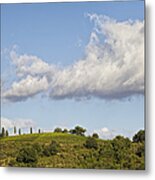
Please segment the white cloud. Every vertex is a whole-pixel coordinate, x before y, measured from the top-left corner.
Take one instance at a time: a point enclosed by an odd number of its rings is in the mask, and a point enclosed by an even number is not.
[[[100,138],[105,139],[113,139],[118,133],[117,134],[115,130],[111,130],[106,127],[104,127],[101,129],[93,131],[98,134]]]
[[[35,127],[35,124],[33,120],[29,119],[16,119],[12,120],[14,119],[10,119],[3,117],[1,117],[1,127],[4,127],[6,129],[13,128],[15,126],[17,128],[26,128]]]
[[[122,128],[116,129],[110,129],[106,127],[102,127],[104,128],[94,130],[94,133],[98,133],[99,137],[103,139],[112,139],[119,135],[122,136],[130,138],[132,141],[132,138],[137,131],[138,133],[138,130],[135,131],[127,129]],[[142,129],[144,128],[139,128]]]
[[[70,98],[79,99],[95,97],[101,98],[109,100],[116,99],[120,99],[144,93],[144,22],[139,20],[133,21],[129,20],[120,22],[105,16],[93,14],[89,16],[90,20],[94,22],[95,26],[90,36],[89,42],[85,50],[85,56],[74,64],[67,67],[61,68],[55,65],[46,63],[46,62],[35,56],[24,55],[18,56],[13,50],[11,54],[11,59],[16,66],[17,76],[21,79],[17,82],[13,83],[11,87],[3,94],[4,98],[10,101],[18,101],[25,100],[29,97],[31,97],[41,92],[48,92],[51,99],[61,99]]]
[[[18,77],[22,77],[28,74],[31,75],[43,75],[50,72],[51,74],[53,69],[54,71],[56,67],[48,66],[50,65],[36,56],[29,55],[25,55],[27,54],[21,55],[20,56],[16,53],[17,52],[13,50],[10,52],[10,56],[14,65],[16,66],[16,72]]]
[[[24,79],[22,79],[22,80],[18,82],[14,82],[12,85],[11,89],[10,89],[5,92],[3,92],[3,97],[8,100],[12,101],[16,101],[25,100],[29,97],[31,97],[38,93],[39,93],[48,89],[48,84],[47,80],[45,76],[41,78],[37,77],[33,77],[29,75]]]

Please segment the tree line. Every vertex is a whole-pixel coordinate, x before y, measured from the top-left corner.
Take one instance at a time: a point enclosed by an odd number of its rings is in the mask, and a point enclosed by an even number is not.
[[[71,129],[69,130],[65,128],[66,129],[63,129],[59,127],[55,128],[53,132],[56,133],[67,133],[75,135],[84,136],[85,136],[86,129],[82,127],[78,126],[77,126],[73,129]],[[133,142],[144,142],[145,140],[145,131],[143,130],[141,130],[133,136]],[[0,134],[0,137],[8,137],[9,135],[9,133],[7,129],[6,131],[4,127],[3,126]],[[99,138],[99,135],[97,133],[93,133],[92,136],[92,138]],[[17,134],[17,129],[14,125],[13,133],[14,131],[14,134]],[[30,127],[30,134],[33,134],[33,129],[34,128]],[[18,131],[18,135],[21,135],[21,128],[19,128]],[[38,128],[38,134],[42,133],[40,128],[39,130]]]
[[[79,126],[77,126],[73,129],[71,129],[69,130],[65,128],[66,129],[58,128],[60,127],[55,128],[53,132],[58,133],[68,133],[78,135],[84,136],[84,134],[86,131],[86,129]],[[0,135],[0,137],[5,137],[9,136],[9,133],[7,129],[6,131],[4,127],[2,127]],[[16,126],[14,126],[13,131],[14,134],[16,135],[16,134],[20,135],[22,134],[21,129],[21,128],[18,129],[18,133],[17,134],[17,130]],[[33,129],[34,128],[30,127],[29,132],[31,134],[33,134]],[[41,129],[38,129],[38,134],[43,133],[42,131],[41,133]]]

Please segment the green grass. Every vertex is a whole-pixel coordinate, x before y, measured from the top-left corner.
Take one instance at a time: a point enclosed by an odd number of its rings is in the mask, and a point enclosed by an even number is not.
[[[121,162],[117,162],[115,156],[115,152],[111,149],[110,151],[113,155],[109,157],[103,156],[105,155],[100,156],[99,154],[100,148],[112,141],[97,139],[98,149],[87,149],[84,145],[88,137],[62,133],[43,133],[39,134],[27,134],[18,136],[12,136],[8,137],[0,138],[0,165],[5,167],[9,166],[22,167],[40,167],[63,168],[89,168],[112,169],[144,169],[144,158],[135,155],[136,150],[142,145],[131,143],[132,147],[123,154],[131,154],[131,168],[126,168],[120,164],[123,162],[130,161],[125,157],[121,157],[123,158]],[[59,144],[60,148],[59,152],[56,155],[47,157],[48,156],[40,155],[39,154],[37,163],[32,165],[31,164],[17,163],[16,160],[17,155],[22,147],[30,146],[33,147],[36,143],[43,147],[48,146],[52,140],[56,141]],[[132,160],[132,156],[134,159]],[[134,163],[132,166],[133,161]]]

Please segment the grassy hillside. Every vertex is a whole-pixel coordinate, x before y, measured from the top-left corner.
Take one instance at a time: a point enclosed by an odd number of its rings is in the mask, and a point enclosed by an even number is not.
[[[128,139],[123,137],[118,137],[112,140],[93,139],[97,146],[85,146],[86,143],[89,138],[87,137],[64,133],[44,133],[40,134],[30,134],[17,136],[13,136],[0,138],[0,166],[30,167],[41,167],[64,168],[88,168],[111,169],[144,169],[144,143],[140,142],[134,143]],[[35,160],[30,162],[26,162],[20,160],[20,156],[26,147],[28,147],[32,150],[26,155],[28,156],[32,153],[32,160],[35,155]],[[51,142],[56,142],[56,147],[53,145],[55,149],[53,154],[48,154],[46,149],[49,149]]]

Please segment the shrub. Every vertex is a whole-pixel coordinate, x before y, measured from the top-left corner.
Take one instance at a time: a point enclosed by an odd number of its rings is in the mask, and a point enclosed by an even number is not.
[[[99,156],[101,157],[108,158],[112,158],[114,154],[113,147],[111,143],[107,141],[107,142],[102,145],[99,150]]]
[[[133,142],[144,142],[145,140],[145,131],[144,130],[140,130],[139,132],[138,130],[138,134],[137,132],[133,137]]]
[[[62,129],[58,127],[59,128],[55,128],[54,132],[59,133],[63,132],[62,131]]]
[[[88,137],[84,145],[86,148],[91,149],[92,148],[97,149],[98,147],[98,145],[96,139],[92,137]]]
[[[44,149],[43,154],[46,156],[56,155],[59,151],[59,145],[56,141],[52,141],[50,145],[49,146],[45,146]]]
[[[86,131],[87,130],[79,126],[74,127],[76,128],[70,130],[70,133],[72,134],[81,135],[79,136],[84,136],[84,134]]]
[[[38,155],[42,155],[43,149],[41,145],[37,143],[36,142],[33,146],[33,147],[37,152]]]
[[[95,138],[99,138],[99,135],[97,133],[93,133],[92,137]]]
[[[33,148],[29,146],[27,147],[25,147],[19,150],[18,154],[16,158],[16,161],[20,163],[36,163],[37,161],[37,151]]]
[[[63,131],[63,133],[68,133],[68,130],[65,128]]]
[[[142,157],[145,155],[145,147],[143,143],[142,145],[138,145],[138,147],[135,153],[137,156]]]

